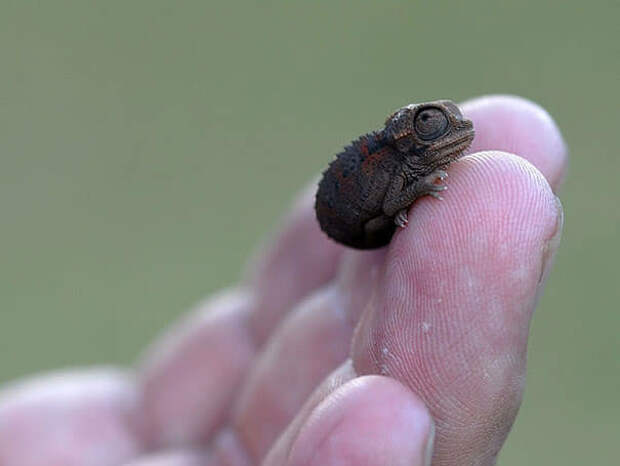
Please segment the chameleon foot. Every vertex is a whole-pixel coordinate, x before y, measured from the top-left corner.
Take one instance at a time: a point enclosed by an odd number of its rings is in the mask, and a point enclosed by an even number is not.
[[[440,183],[438,185],[437,181],[441,182],[445,180],[448,176],[447,172],[443,170],[435,170],[434,172],[427,176],[422,180],[422,187],[421,191],[422,195],[429,195],[439,200],[444,200],[439,193],[446,190],[447,186]]]
[[[401,228],[405,228],[407,226],[408,222],[408,217],[407,210],[405,209],[401,209],[403,210],[398,211],[394,218],[394,222],[397,226]]]

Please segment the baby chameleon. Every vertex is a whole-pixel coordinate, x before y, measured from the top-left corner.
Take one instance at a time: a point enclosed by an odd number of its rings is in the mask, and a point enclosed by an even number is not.
[[[348,146],[332,161],[321,179],[316,196],[315,209],[321,229],[334,240],[351,247],[361,249],[374,249],[388,244],[397,227],[404,228],[408,222],[407,213],[409,207],[417,198],[429,195],[441,200],[440,193],[448,187],[439,183],[447,177],[445,168],[469,147],[474,137],[473,123],[462,115],[458,107],[452,101],[440,100],[434,102],[406,105],[387,118],[383,129],[363,135]]]

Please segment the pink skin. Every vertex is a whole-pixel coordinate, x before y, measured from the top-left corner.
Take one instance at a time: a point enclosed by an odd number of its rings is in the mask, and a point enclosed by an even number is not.
[[[124,466],[202,466],[209,460],[208,456],[203,452],[189,449],[185,450],[173,450],[161,453],[156,453],[142,456],[135,460],[124,464]]]
[[[0,398],[0,465],[43,465],[184,465],[382,464],[425,465],[432,459],[435,465],[493,464],[517,413],[522,394],[529,322],[558,244],[561,227],[561,208],[553,193],[566,170],[566,150],[559,131],[546,112],[530,102],[513,97],[491,95],[464,103],[464,113],[474,120],[477,135],[469,155],[450,167],[444,202],[423,198],[412,207],[409,226],[397,234],[388,248],[370,252],[347,251],[331,242],[316,228],[311,191],[301,195],[278,236],[256,257],[245,287],[232,290],[206,302],[152,345],[138,368],[138,384],[108,373],[66,374],[13,387]],[[171,453],[148,454],[155,447]]]
[[[112,369],[93,369],[80,372],[67,372],[25,380],[8,387],[0,393],[0,466],[17,465],[22,466],[55,465],[72,466],[121,464],[140,454],[141,448],[133,422],[137,401],[135,382],[125,374]]]

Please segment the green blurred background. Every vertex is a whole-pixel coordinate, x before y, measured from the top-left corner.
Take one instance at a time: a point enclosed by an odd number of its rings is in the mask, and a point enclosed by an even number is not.
[[[238,279],[243,262],[259,239],[271,231],[295,192],[319,171],[350,138],[380,124],[388,112],[408,102],[444,97],[460,100],[484,93],[515,93],[531,98],[549,109],[563,131],[571,150],[570,172],[561,193],[566,213],[565,233],[552,278],[533,322],[527,390],[524,405],[499,463],[555,465],[610,464],[620,436],[620,271],[620,209],[618,141],[619,9],[615,1],[423,2],[272,2],[155,1],[115,2],[1,2],[0,16],[0,381],[51,368],[104,362],[129,363],[160,330],[201,297]]]

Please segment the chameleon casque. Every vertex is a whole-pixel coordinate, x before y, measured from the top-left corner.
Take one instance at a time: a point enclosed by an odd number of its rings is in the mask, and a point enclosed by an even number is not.
[[[366,134],[354,141],[336,156],[324,173],[318,188],[315,205],[316,215],[322,230],[330,237],[338,242],[357,249],[373,249],[388,245],[397,227],[404,228],[408,222],[407,209],[417,198],[429,195],[441,200],[440,192],[448,188],[441,183],[447,176],[445,168],[469,147],[474,137],[473,123],[464,117],[458,107],[448,99],[430,102],[406,105],[387,118],[383,129]]]

